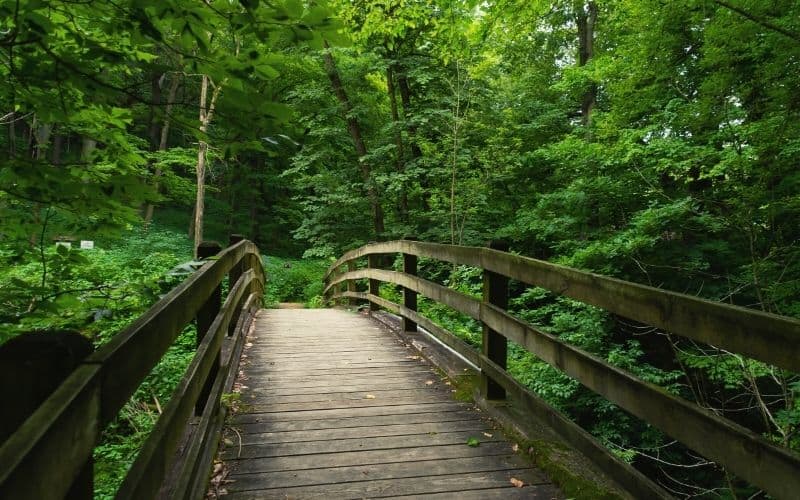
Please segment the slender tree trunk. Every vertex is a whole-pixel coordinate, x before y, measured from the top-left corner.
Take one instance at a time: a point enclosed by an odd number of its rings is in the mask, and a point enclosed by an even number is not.
[[[396,73],[398,88],[400,93],[404,119],[406,123],[406,128],[409,138],[411,158],[414,162],[422,157],[422,152],[417,141],[418,136],[416,126],[411,123],[409,119],[412,115],[411,94],[411,90],[404,68],[400,65]],[[429,192],[430,188],[430,183],[427,176],[423,175],[419,180],[420,186],[425,193]],[[423,195],[419,200],[421,204],[423,213],[428,213],[430,208],[427,195]]]
[[[579,44],[579,53],[578,62],[579,66],[584,66],[594,57],[594,34],[598,11],[597,5],[594,1],[590,1],[585,4],[581,1],[577,7],[577,21]],[[582,124],[586,127],[590,127],[592,122],[592,113],[596,105],[597,93],[597,85],[592,82],[584,94],[581,105],[581,110]]]
[[[205,200],[204,195],[206,167],[208,146],[207,142],[201,138],[199,142],[198,153],[198,159],[196,169],[196,200],[193,219],[194,223],[194,247],[196,255],[197,248],[203,239],[204,205]],[[216,87],[207,75],[203,75],[201,83],[200,106],[199,116],[200,124],[199,130],[204,137],[207,132],[208,126],[212,119],[217,99],[225,82],[224,81]],[[208,97],[208,92],[209,86],[213,86],[213,90],[210,103]]]
[[[170,125],[170,116],[176,97],[177,91],[180,81],[180,75],[175,73],[171,81],[166,104],[164,117],[160,132],[158,147],[158,151],[166,151],[167,147]],[[145,211],[144,220],[145,228],[149,227],[153,217],[154,211],[154,203],[148,203]],[[154,173],[154,188],[157,193],[160,188],[159,178],[164,173],[157,167]]]
[[[16,156],[16,123],[17,119],[16,112],[12,111],[10,114],[10,118],[8,132],[9,136],[8,145],[9,149],[8,151],[8,155],[10,159],[14,159]]]
[[[407,77],[403,71],[397,73],[398,87],[400,92],[401,100],[404,112],[404,117],[407,122],[411,113],[411,92]],[[410,147],[412,158],[415,159],[422,157],[422,152],[415,140],[417,133],[416,125],[410,123],[407,125],[407,129],[410,139]]]
[[[94,150],[95,150],[97,145],[97,141],[93,139],[86,137],[82,137],[81,157],[82,161],[87,161]]]
[[[157,150],[159,143],[159,126],[160,122],[157,110],[161,103],[161,83],[162,75],[158,73],[153,73],[151,76],[151,100],[149,118],[149,128],[148,132],[149,144],[149,149],[151,152]]]
[[[62,151],[64,143],[64,136],[60,133],[55,133],[53,139],[53,143],[51,153],[51,163],[56,166],[62,164]]]
[[[31,153],[34,160],[41,160],[46,158],[46,153],[53,129],[52,124],[42,124],[36,125],[36,119],[34,116],[34,124],[31,132],[33,135],[34,142]],[[39,203],[35,203],[33,209],[34,224],[38,225],[43,224],[41,214],[43,206]],[[38,232],[32,232],[30,236],[30,242],[31,246],[36,246],[38,241],[41,239]]]
[[[385,232],[384,221],[384,216],[377,189],[372,178],[370,165],[365,159],[367,151],[361,132],[360,125],[356,117],[352,115],[352,105],[343,86],[340,76],[331,52],[329,44],[325,41],[323,54],[325,70],[330,80],[333,91],[339,101],[347,126],[348,131],[354,143],[355,148],[364,183],[366,188],[373,215],[373,223],[376,237],[380,237]]]
[[[206,165],[207,152],[208,144],[202,139],[199,140],[198,157],[196,168],[196,199],[193,222],[194,226],[194,245],[195,253],[203,238],[204,196]],[[199,116],[201,133],[205,134],[207,130],[206,109],[209,81],[209,77],[203,74],[201,82],[200,107]]]
[[[394,78],[393,63],[389,62],[386,69],[387,89],[389,97],[392,120],[392,126],[396,150],[395,159],[396,171],[402,175],[405,171],[404,152],[404,148],[400,123]],[[399,217],[401,221],[408,222],[408,203],[407,188],[405,180],[401,180],[401,184],[399,204]]]

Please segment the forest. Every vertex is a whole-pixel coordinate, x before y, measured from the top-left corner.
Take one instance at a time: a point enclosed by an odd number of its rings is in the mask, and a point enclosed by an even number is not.
[[[296,301],[321,307],[322,272],[341,253],[369,242],[406,238],[477,247],[501,239],[516,253],[643,284],[800,319],[800,2],[794,0],[125,0],[0,0],[0,219],[0,343],[23,332],[71,329],[100,345],[191,272],[196,244],[240,233],[259,245],[271,277],[267,302]],[[539,289],[512,286],[511,307],[518,316],[612,363],[793,450],[800,450],[800,375],[656,330]],[[635,418],[520,349],[510,349],[509,371],[623,458],[680,498],[763,498],[767,495]],[[95,453],[100,499],[114,496],[115,480],[142,441],[192,352],[187,331],[105,434]],[[480,294],[480,273],[468,267],[439,267],[421,262],[421,270],[441,283],[468,293]],[[423,303],[428,315],[471,342],[480,341],[480,325],[440,306]]]

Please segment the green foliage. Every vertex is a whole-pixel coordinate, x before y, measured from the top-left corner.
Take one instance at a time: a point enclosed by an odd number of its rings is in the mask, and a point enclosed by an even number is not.
[[[286,259],[270,256],[264,256],[264,265],[267,278],[267,282],[264,299],[267,306],[274,306],[282,302],[302,302],[308,307],[322,307],[323,276],[331,262],[326,260],[300,259]]]
[[[591,57],[580,57],[578,28],[590,10],[589,2],[500,0],[484,2],[363,1],[263,2],[0,0],[0,162],[0,341],[29,328],[76,328],[100,344],[177,282],[163,273],[192,253],[184,238],[157,229],[163,220],[185,229],[194,195],[198,141],[209,143],[205,235],[224,242],[230,233],[244,233],[270,255],[305,256],[301,259],[268,257],[268,302],[297,301],[320,306],[321,277],[331,258],[369,241],[412,236],[428,241],[477,245],[503,237],[515,252],[636,282],[800,318],[800,174],[795,161],[800,150],[800,108],[797,65],[799,2],[738,2],[734,11],[725,2],[637,0],[598,2]],[[512,311],[541,329],[666,389],[718,411],[782,444],[798,448],[797,375],[647,329],[594,308],[513,283]],[[515,345],[508,360],[512,374],[596,435],[622,457],[686,496],[730,486],[717,471],[694,466],[691,454]],[[478,270],[420,261],[421,274],[470,296],[482,294]],[[422,298],[420,310],[476,347],[480,342],[479,323]],[[151,396],[143,392],[118,424],[120,436],[138,436],[152,419]],[[213,121],[203,134],[198,125],[199,75],[208,75],[219,93]],[[321,51],[329,45],[350,108],[335,95]],[[54,248],[53,237],[95,238],[99,251]],[[141,207],[159,202],[150,232],[137,232]],[[99,455],[116,461],[134,452],[126,437],[117,448],[100,447]],[[369,193],[378,193],[386,230],[376,234]],[[160,399],[176,372],[170,370],[151,387]],[[358,124],[367,152],[354,149],[352,124]],[[735,482],[739,497],[755,493]],[[387,297],[399,297],[395,287],[382,287]],[[165,101],[175,82],[175,102]]]
[[[95,499],[110,499],[115,497],[116,492],[127,472],[155,424],[162,409],[168,402],[171,394],[179,382],[195,353],[196,333],[194,325],[190,325],[176,340],[117,416],[103,431],[100,445],[94,449],[95,471]]]
[[[15,247],[1,247],[4,263],[0,277],[0,300],[6,307],[0,321],[0,342],[26,331],[38,329],[70,329],[80,331],[98,345],[107,341],[126,327],[183,278],[168,275],[169,269],[191,257],[191,245],[185,237],[168,230],[152,226],[146,231],[139,229],[127,231],[119,238],[99,240],[93,250],[49,246],[40,253],[29,251],[19,253]],[[117,488],[150,431],[195,352],[195,326],[190,326],[177,340],[102,434],[101,441],[94,451],[96,498],[113,498]]]

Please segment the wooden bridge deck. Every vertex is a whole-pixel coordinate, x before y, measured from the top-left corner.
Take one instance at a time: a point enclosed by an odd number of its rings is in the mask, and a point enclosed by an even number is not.
[[[340,310],[275,309],[259,311],[243,364],[242,409],[233,420],[227,435],[231,442],[223,455],[231,470],[227,498],[416,498],[561,498],[561,494],[543,474],[513,452],[512,446],[472,405],[454,400],[451,386],[440,379],[430,365],[394,335],[366,317]],[[466,445],[471,436],[481,441],[477,448]],[[513,487],[512,478],[525,482],[524,488]]]

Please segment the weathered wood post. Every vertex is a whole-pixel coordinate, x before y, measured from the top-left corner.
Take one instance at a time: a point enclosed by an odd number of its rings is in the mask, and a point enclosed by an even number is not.
[[[207,334],[215,318],[221,309],[222,297],[222,290],[221,285],[214,290],[198,312],[196,318],[196,344],[198,347]],[[198,415],[202,414],[220,366],[221,353],[217,352],[214,363],[204,384],[195,407],[195,414]],[[198,245],[197,252],[198,259],[203,259],[214,256],[220,252],[222,248],[218,242],[208,241],[203,241]]]
[[[368,269],[376,269],[380,268],[380,255],[376,254],[370,254],[368,257]],[[369,278],[369,292],[371,295],[380,296],[379,286],[380,288],[380,281],[376,279]],[[370,300],[369,307],[370,312],[379,310],[379,305],[371,301]]]
[[[228,277],[228,294],[232,289],[241,276],[245,271],[245,259],[243,259],[233,266],[229,272]],[[238,320],[238,314],[235,314],[228,326],[227,336],[233,336]],[[232,246],[246,239],[242,234],[231,234],[229,237],[229,246]]]
[[[348,292],[356,292],[356,281],[351,279],[346,281],[346,288]],[[350,306],[354,307],[358,307],[358,298],[350,297],[347,302]],[[347,271],[351,272],[356,270],[356,265],[354,261],[349,261],[347,264]]]
[[[508,277],[483,269],[483,301],[503,309],[508,309]],[[500,367],[506,370],[507,364],[507,340],[503,335],[483,324],[482,349],[483,354]],[[481,377],[481,391],[486,399],[494,400],[505,399],[506,395],[505,389],[482,372]],[[494,241],[489,244],[489,248],[506,252],[510,249],[506,242]]]
[[[416,255],[403,253],[403,272],[416,277],[418,274],[418,259]],[[415,312],[417,311],[417,292],[403,286],[403,303],[406,308]],[[408,332],[417,332],[417,323],[407,318],[403,317],[403,331]],[[411,238],[406,239],[411,240]]]
[[[93,350],[91,342],[77,332],[59,331],[28,333],[12,338],[0,347],[0,395],[4,401],[4,409],[0,413],[0,444],[4,443],[19,427],[58,387],[80,364]],[[93,486],[93,461],[90,456],[74,480],[65,498],[72,499],[92,499],[94,495]],[[47,480],[40,477],[29,477],[30,481]],[[29,471],[33,473],[42,473],[47,471]],[[69,450],[63,450],[66,456]],[[85,415],[88,420],[92,415]]]

